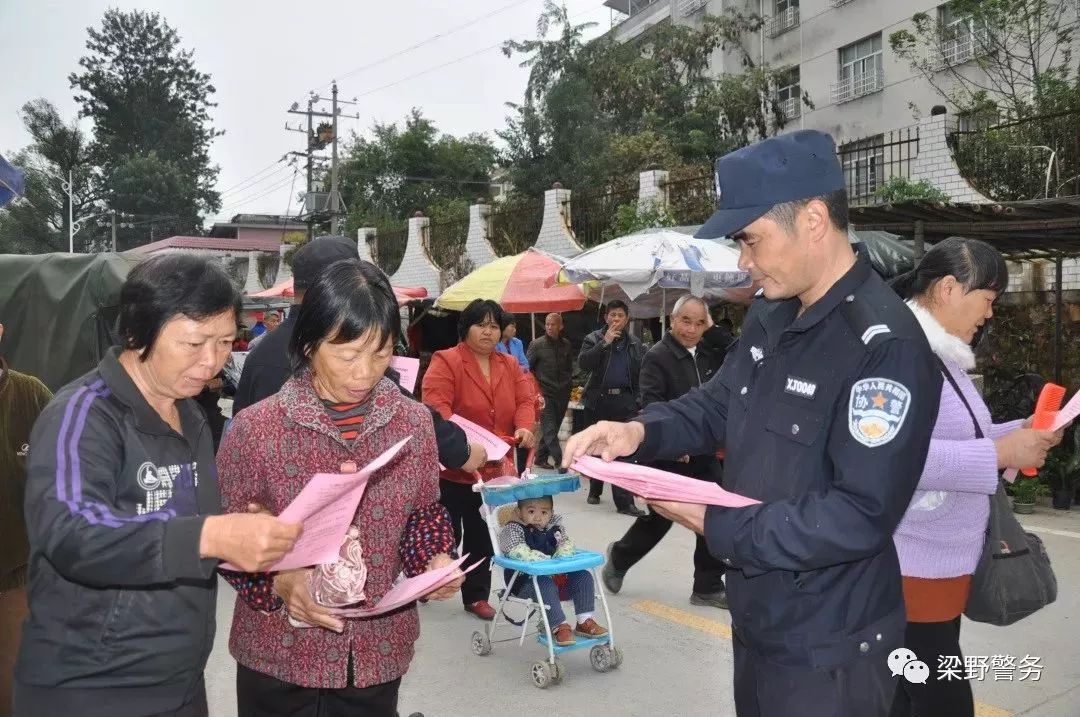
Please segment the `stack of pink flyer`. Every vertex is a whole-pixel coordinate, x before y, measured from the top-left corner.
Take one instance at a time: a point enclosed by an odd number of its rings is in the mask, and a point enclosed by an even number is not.
[[[735,508],[758,504],[760,501],[729,492],[712,482],[691,478],[649,467],[623,462],[607,462],[595,457],[585,456],[578,459],[571,465],[572,469],[588,477],[611,483],[645,499],[712,505]]]
[[[371,617],[395,610],[419,599],[430,593],[443,587],[459,577],[457,571],[469,556],[466,554],[443,567],[429,570],[414,577],[403,580],[395,585],[373,606],[364,608],[354,607],[330,609],[335,617],[356,618]],[[461,574],[469,572],[484,561],[481,560],[462,570]]]

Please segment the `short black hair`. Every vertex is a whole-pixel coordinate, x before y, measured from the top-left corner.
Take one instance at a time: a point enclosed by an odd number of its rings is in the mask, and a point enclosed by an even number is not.
[[[175,317],[180,316],[199,321],[231,310],[238,318],[242,309],[240,294],[225,270],[214,261],[189,254],[167,253],[152,256],[141,262],[130,271],[120,291],[117,331],[124,349],[139,351],[141,361],[147,360],[164,325]]]
[[[806,206],[809,202],[816,200],[822,201],[826,205],[831,222],[838,229],[846,232],[849,225],[849,213],[848,198],[846,189],[840,189],[823,195],[782,203],[775,205],[763,216],[774,221],[790,234],[794,229],[795,220],[799,210]]]
[[[959,237],[950,237],[931,247],[913,270],[895,277],[889,284],[904,299],[925,295],[939,280],[951,275],[969,292],[977,290],[987,290],[1002,293],[1009,283],[1008,269],[1005,260],[997,250],[981,240]]]
[[[629,316],[629,310],[627,304],[621,300],[617,299],[609,302],[606,306],[604,313],[605,317],[613,310],[620,309]]]
[[[501,331],[505,328],[504,319],[506,313],[498,303],[490,299],[481,299],[477,298],[470,302],[461,312],[458,323],[458,335],[459,341],[464,341],[471,327],[483,323],[485,319],[490,318],[499,325]]]
[[[310,358],[323,342],[338,344],[354,341],[369,331],[375,331],[385,344],[393,346],[398,342],[401,329],[398,303],[388,279],[381,270],[370,262],[357,258],[334,261],[316,278],[305,294],[289,342],[288,349],[294,376],[310,364]]]

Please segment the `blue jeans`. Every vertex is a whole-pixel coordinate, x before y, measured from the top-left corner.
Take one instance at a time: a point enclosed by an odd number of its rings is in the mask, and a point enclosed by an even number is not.
[[[577,615],[594,610],[595,593],[592,575],[587,570],[571,572],[567,574],[567,586]],[[552,576],[536,576],[541,595],[541,600],[548,608],[548,617],[552,630],[567,620],[561,605],[558,588]],[[518,579],[526,581],[520,592],[522,597],[536,599],[531,576],[524,575]]]

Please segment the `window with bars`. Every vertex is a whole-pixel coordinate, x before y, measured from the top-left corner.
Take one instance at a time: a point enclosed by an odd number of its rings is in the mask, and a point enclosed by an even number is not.
[[[801,115],[800,67],[794,66],[780,75],[777,82],[776,99],[784,116],[789,120],[797,118]]]
[[[833,87],[833,101],[838,103],[848,101],[883,89],[884,83],[882,37],[879,33],[840,49],[838,53],[838,80]]]
[[[768,21],[768,32],[770,36],[774,37],[794,28],[799,25],[799,0],[773,0],[773,12]]]
[[[945,67],[961,64],[973,60],[980,51],[985,51],[989,38],[985,25],[973,18],[959,13],[951,2],[938,8],[939,31],[938,58],[938,66]]]
[[[853,199],[872,197],[883,182],[884,148],[884,135],[877,135],[866,139],[841,145],[838,153],[843,159],[842,163],[848,194]]]

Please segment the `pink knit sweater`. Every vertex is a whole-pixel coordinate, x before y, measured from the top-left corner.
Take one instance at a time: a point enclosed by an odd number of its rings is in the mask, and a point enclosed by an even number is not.
[[[996,491],[998,473],[995,440],[1022,426],[1022,421],[993,424],[989,411],[966,371],[974,366],[974,356],[963,342],[947,333],[930,314],[920,307],[914,305],[913,310],[927,334],[931,347],[942,360],[960,388],[972,409],[985,437],[977,440],[970,415],[948,381],[943,382],[940,406],[924,468],[910,506],[894,534],[902,574],[909,577],[946,578],[972,574],[983,547],[989,512],[989,495]]]

